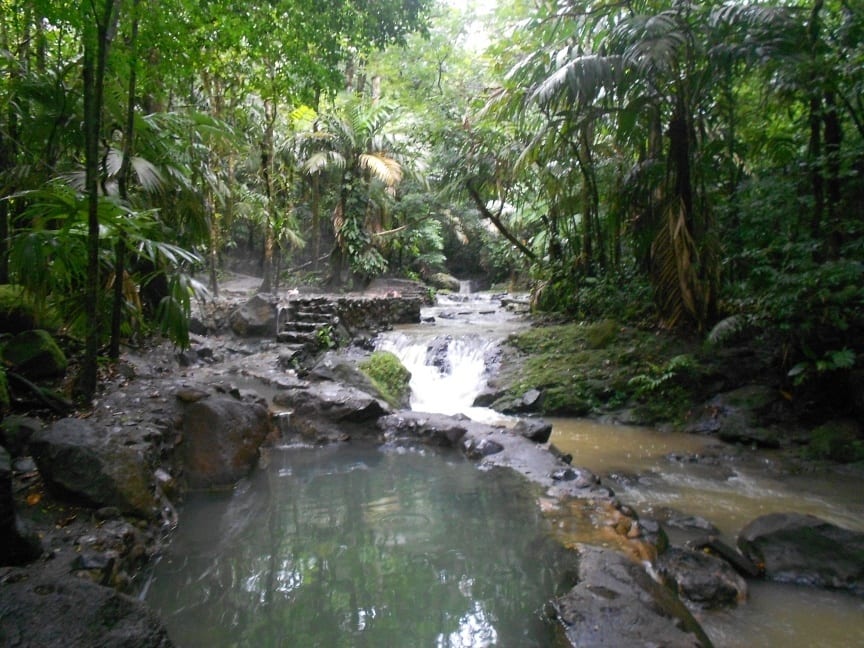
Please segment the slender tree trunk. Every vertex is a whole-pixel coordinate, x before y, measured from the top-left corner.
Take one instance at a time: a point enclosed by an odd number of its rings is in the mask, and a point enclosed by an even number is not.
[[[261,149],[262,170],[267,206],[265,228],[263,258],[263,272],[262,283],[257,292],[270,293],[273,289],[273,259],[275,247],[275,235],[274,226],[276,218],[275,209],[275,197],[273,188],[274,152],[274,134],[277,111],[275,100],[266,100],[265,105],[265,131]]]
[[[105,75],[108,52],[116,29],[118,0],[105,0],[104,4],[93,7],[97,14],[85,15],[83,43],[84,127],[85,151],[85,188],[88,198],[88,228],[87,251],[88,264],[85,294],[85,310],[87,314],[87,332],[85,344],[85,353],[75,390],[86,400],[91,400],[96,390],[98,370],[98,358],[101,336],[99,296],[100,290],[99,251],[99,192],[100,158],[99,152]]]
[[[140,0],[133,0],[131,32],[128,40],[129,56],[129,79],[122,165],[119,174],[118,182],[120,198],[124,204],[129,205],[129,189],[132,167],[131,161],[134,149],[134,132],[137,74],[137,43]],[[119,358],[124,296],[127,237],[125,228],[120,228],[115,250],[114,287],[111,327],[111,334],[109,355],[113,360]]]

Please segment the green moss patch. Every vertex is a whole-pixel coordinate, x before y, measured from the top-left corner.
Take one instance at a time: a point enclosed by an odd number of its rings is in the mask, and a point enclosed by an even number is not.
[[[366,360],[360,363],[358,367],[374,384],[386,401],[394,407],[406,407],[410,396],[410,384],[411,374],[404,366],[395,354],[387,351],[376,351]]]

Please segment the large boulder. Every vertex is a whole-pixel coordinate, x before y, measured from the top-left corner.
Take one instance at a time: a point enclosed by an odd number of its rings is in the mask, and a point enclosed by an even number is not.
[[[416,443],[434,446],[455,448],[474,424],[465,416],[452,416],[441,414],[408,411],[404,411],[379,419],[378,424],[384,435],[386,442],[398,445],[412,445]]]
[[[86,421],[74,418],[66,418],[57,421],[46,429],[35,433],[30,440],[29,447],[40,473],[49,489],[62,496],[69,496],[85,504],[96,507],[115,506],[122,512],[150,518],[156,510],[152,477],[147,455],[151,448],[144,443],[131,443],[128,438],[95,429]]]
[[[446,290],[459,293],[460,289],[460,283],[458,279],[446,273],[436,273],[429,276],[426,280],[428,284],[437,289]]]
[[[674,547],[666,551],[657,558],[656,570],[669,583],[673,585],[681,597],[699,607],[711,609],[734,606],[746,599],[747,593],[746,581],[735,571],[731,565],[720,558],[700,551]]]
[[[7,342],[3,350],[3,361],[15,371],[30,378],[47,378],[61,376],[65,373],[68,363],[66,357],[53,338],[48,332],[40,329],[34,329],[17,334]]]
[[[234,333],[242,337],[275,337],[277,330],[277,305],[278,299],[272,295],[261,293],[255,295],[244,304],[238,307],[229,317],[230,326]]]
[[[739,534],[737,543],[742,552],[755,563],[763,567],[765,577],[771,580],[827,588],[848,590],[859,596],[864,596],[864,533],[848,530],[814,516],[795,513],[775,513],[759,517],[748,524]]]
[[[0,645],[23,648],[169,648],[173,645],[157,616],[142,602],[84,579],[68,576],[54,577],[46,575],[32,577],[20,569],[5,573],[0,585]]]
[[[552,601],[557,619],[561,622],[561,645],[577,647],[596,646],[620,647],[635,646],[663,646],[667,648],[704,648],[712,645],[710,640],[688,610],[672,591],[653,580],[641,565],[617,552],[607,549],[584,547],[581,551],[577,585],[564,595]]]
[[[195,401],[185,406],[182,421],[183,439],[180,450],[187,484],[194,488],[212,488],[228,486],[249,473],[258,461],[260,447],[270,434],[271,426],[268,410],[259,404],[241,401],[229,396],[218,396]]]
[[[12,486],[11,458],[4,448],[0,447],[0,565],[19,565],[33,560],[41,554],[41,546],[37,538],[27,533],[21,529],[20,523],[15,513]]]
[[[382,400],[358,388],[330,381],[313,382],[305,389],[296,389],[279,392],[272,398],[275,404],[292,408],[295,419],[318,419],[331,422],[358,423],[371,422],[389,412],[389,406]]]

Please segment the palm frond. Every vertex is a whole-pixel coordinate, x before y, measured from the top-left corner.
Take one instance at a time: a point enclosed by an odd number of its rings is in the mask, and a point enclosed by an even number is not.
[[[364,153],[359,156],[359,162],[360,168],[368,170],[388,187],[394,187],[401,182],[403,174],[401,165],[394,159],[380,152],[376,153]]]

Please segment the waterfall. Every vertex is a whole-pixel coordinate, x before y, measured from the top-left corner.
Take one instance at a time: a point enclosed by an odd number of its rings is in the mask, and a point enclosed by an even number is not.
[[[524,327],[527,322],[518,314],[501,307],[501,296],[486,292],[470,293],[471,281],[460,282],[460,293],[441,293],[436,304],[423,309],[422,317],[424,324],[403,326],[398,330],[385,333],[378,338],[377,349],[393,352],[411,373],[411,406],[413,410],[452,415],[462,413],[475,420],[490,423],[502,423],[508,418],[487,408],[472,406],[476,397],[487,385],[487,368],[489,357],[508,334]]]
[[[394,353],[411,373],[411,408],[417,411],[450,414],[464,413],[472,417],[479,416],[485,418],[473,404],[474,398],[486,387],[486,356],[496,347],[496,342],[476,335],[470,335],[454,337],[449,335],[430,337],[409,336],[403,332],[385,336],[379,341],[378,348]]]

